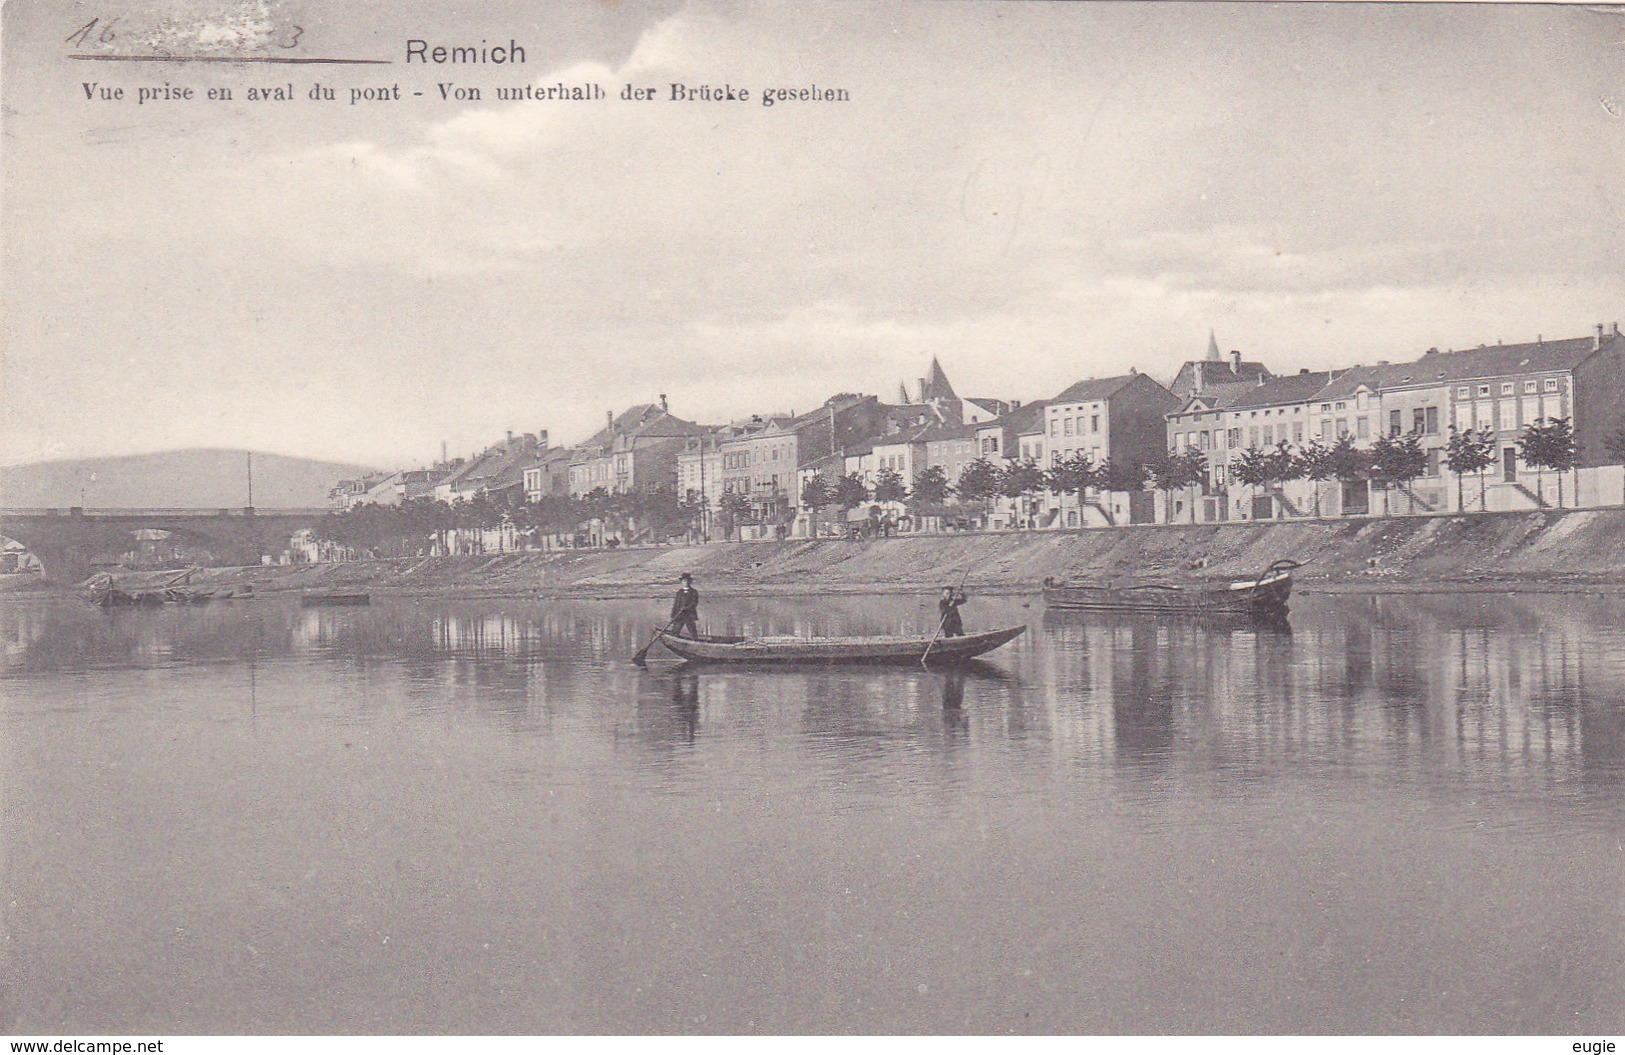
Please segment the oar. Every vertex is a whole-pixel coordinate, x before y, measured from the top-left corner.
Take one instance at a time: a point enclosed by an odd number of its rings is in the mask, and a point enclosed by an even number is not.
[[[633,656],[631,660],[632,664],[642,667],[646,666],[646,658],[649,651],[662,634],[670,630],[677,620],[674,618],[661,630],[656,633],[646,645]]]
[[[931,641],[928,645],[920,660],[922,667],[926,667],[928,658],[945,625],[950,610],[944,611]],[[962,592],[965,583],[968,579],[968,574],[972,565],[968,563],[956,592]]]

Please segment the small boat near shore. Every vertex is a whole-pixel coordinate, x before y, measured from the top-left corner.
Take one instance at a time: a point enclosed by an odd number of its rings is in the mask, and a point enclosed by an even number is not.
[[[1197,615],[1249,615],[1278,616],[1286,610],[1292,587],[1292,571],[1301,565],[1296,560],[1284,559],[1275,561],[1257,578],[1222,582],[1171,583],[1160,581],[1109,581],[1061,582],[1047,577],[1043,584],[1043,596],[1046,607],[1053,610],[1127,612]]]
[[[936,636],[796,637],[771,637],[730,639],[682,637],[662,630],[657,639],[670,651],[690,662],[717,663],[910,663],[948,664],[963,661],[996,649],[1022,634],[1028,628],[1021,626],[973,634],[949,637]]]
[[[191,569],[183,575],[160,585],[120,585],[111,574],[100,575],[86,583],[81,596],[86,603],[96,607],[156,607],[168,604],[200,604],[221,600],[254,597],[252,585],[237,587],[192,586],[184,583],[199,569]]]
[[[370,606],[370,594],[358,592],[328,592],[326,593],[307,593],[300,596],[301,607],[352,606]]]

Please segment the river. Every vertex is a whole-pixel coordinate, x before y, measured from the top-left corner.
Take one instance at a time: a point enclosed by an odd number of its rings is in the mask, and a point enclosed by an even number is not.
[[[0,1032],[48,1034],[279,1033],[1581,1033],[1618,1030],[1625,978],[1625,599],[1593,596],[1439,595],[1302,597],[1285,628],[1045,614],[1031,598],[974,598],[964,611],[971,630],[1026,622],[1029,633],[959,674],[908,668],[682,669],[656,651],[646,671],[628,663],[663,614],[658,602],[377,600],[371,608],[300,608],[291,596],[164,610],[99,611],[60,599],[0,603],[0,783],[5,890]],[[708,629],[774,633],[899,632],[935,624],[933,597],[707,600]]]

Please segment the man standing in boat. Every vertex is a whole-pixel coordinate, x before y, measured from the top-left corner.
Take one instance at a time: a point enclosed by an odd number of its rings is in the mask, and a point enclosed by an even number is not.
[[[699,636],[698,617],[699,592],[693,587],[691,574],[685,573],[680,576],[681,585],[674,599],[671,618],[671,628],[676,635],[694,638]]]
[[[939,603],[940,631],[942,637],[963,636],[965,632],[958,608],[968,600],[962,589],[956,590],[953,586],[944,587]]]

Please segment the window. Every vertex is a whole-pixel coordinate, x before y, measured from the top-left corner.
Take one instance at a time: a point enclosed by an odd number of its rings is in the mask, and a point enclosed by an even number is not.
[[[1514,387],[1512,382],[1503,382],[1500,386],[1500,395],[1512,395],[1514,391]]]
[[[1074,435],[1074,419],[1069,417],[1065,420],[1064,429],[1064,433],[1066,436],[1070,436]]]
[[[1468,386],[1459,386],[1457,390],[1457,398],[1464,399],[1470,398],[1470,390]]]
[[[1335,423],[1336,434],[1340,437],[1348,433],[1347,420],[1343,418],[1338,418]]]
[[[1250,426],[1248,436],[1249,436],[1248,443],[1249,447],[1254,448],[1258,447],[1259,441],[1259,430],[1257,426]]]
[[[1558,381],[1554,378],[1548,378],[1543,381],[1542,387],[1544,392],[1550,392],[1554,393],[1558,391]]]
[[[1435,435],[1439,434],[1439,408],[1435,406],[1430,406],[1425,408],[1425,415],[1423,432],[1428,435]]]
[[[1241,442],[1241,432],[1240,428],[1232,428],[1227,430],[1227,445],[1232,448],[1239,447]]]
[[[1091,433],[1098,434],[1100,430],[1099,423],[1099,414],[1091,415]]]
[[[1336,410],[1342,411],[1347,409],[1347,405],[1346,401],[1341,401],[1336,404]]]
[[[1413,420],[1412,431],[1421,433],[1425,432],[1426,420],[1426,413],[1424,408],[1414,408],[1413,413]]]
[[[1049,434],[1052,436],[1058,436],[1060,433],[1060,418],[1051,418]]]
[[[1293,442],[1300,443],[1304,440],[1304,426],[1302,421],[1295,421],[1292,427]]]
[[[1052,465],[1059,465],[1061,462],[1061,453],[1059,450],[1051,451],[1051,457]]]
[[[1487,397],[1490,393],[1490,386],[1486,384],[1478,385],[1478,395],[1481,397]]]
[[[1274,441],[1274,431],[1273,426],[1267,425],[1263,427],[1262,442],[1265,447],[1269,447],[1273,445]]]
[[[1534,394],[1536,391],[1536,382],[1533,380],[1526,380],[1523,384],[1523,392],[1526,394]]]
[[[1332,409],[1331,404],[1322,404],[1320,408],[1322,413],[1330,413]]]
[[[1402,412],[1397,409],[1390,411],[1389,418],[1389,431],[1390,435],[1397,435],[1401,432],[1402,426]]]
[[[1427,462],[1426,475],[1432,477],[1436,477],[1440,475],[1442,449],[1438,448],[1432,448],[1427,451]]]

